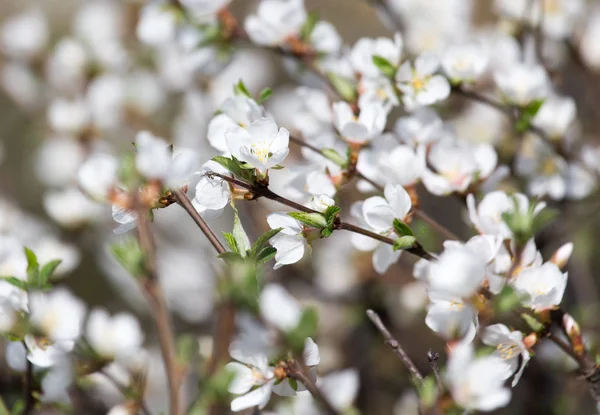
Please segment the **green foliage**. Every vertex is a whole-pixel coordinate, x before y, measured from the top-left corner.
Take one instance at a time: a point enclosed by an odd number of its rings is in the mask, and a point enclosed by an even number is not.
[[[221,156],[217,156],[211,159],[221,165],[235,176],[243,180],[249,184],[254,184],[256,179],[254,168],[250,166],[246,163],[241,162],[231,155],[231,158]]]
[[[239,250],[235,238],[232,233],[226,232],[222,233],[227,244],[232,252],[237,253],[239,254]]]
[[[540,332],[544,330],[544,326],[538,319],[531,315],[526,313],[521,313],[521,317],[529,326],[532,330],[536,332]]]
[[[269,99],[273,92],[271,88],[264,88],[259,94],[258,101],[257,99],[258,104],[262,104],[264,102],[268,99]]]
[[[319,16],[317,12],[313,11],[308,14],[308,15],[300,30],[300,39],[306,42],[310,43],[310,38],[315,27],[319,20]]]
[[[62,260],[58,259],[56,260],[50,261],[50,262],[44,265],[40,271],[40,275],[39,276],[40,280],[40,284],[45,286],[46,285],[50,282],[50,280],[56,269],[62,262]]]
[[[543,104],[545,100],[536,100],[531,103],[525,107],[521,109],[520,115],[516,122],[515,127],[518,133],[522,133],[528,130],[531,126],[531,122]]]
[[[12,410],[11,415],[20,415],[24,413],[25,407],[25,403],[23,400],[19,399],[14,404]]]
[[[415,237],[413,236],[403,236],[398,238],[394,241],[393,248],[394,251],[401,250],[409,249],[415,246],[415,245],[417,241]]]
[[[395,218],[393,222],[394,229],[397,234],[402,237],[403,236],[414,236],[414,234],[412,230],[407,224],[396,218]]]
[[[239,254],[243,257],[245,257],[250,249],[251,245],[248,237],[242,225],[236,210],[234,213],[233,238],[234,237]]]
[[[437,399],[438,393],[438,387],[436,379],[434,375],[429,375],[424,378],[422,384],[418,388],[418,393],[420,401],[425,408],[430,408],[434,407]]]
[[[289,212],[288,214],[289,216],[310,227],[319,229],[327,227],[327,222],[323,214],[317,213],[295,212]]]
[[[558,210],[546,208],[541,211],[536,213],[536,203],[531,203],[528,210],[525,213],[520,210],[517,199],[513,196],[513,202],[514,208],[512,212],[506,212],[502,214],[502,218],[513,234],[518,247],[524,246],[527,242],[530,239],[543,228],[556,218]]]
[[[386,59],[382,57],[377,55],[373,55],[372,60],[375,65],[386,77],[391,78],[395,76],[397,69],[393,64]]]
[[[233,90],[234,94],[237,95],[243,95],[249,98],[253,98],[252,97],[249,91],[245,85],[242,79],[240,79],[237,84],[234,85]]]
[[[327,76],[330,82],[333,87],[345,101],[353,102],[357,99],[357,94],[356,85],[351,81],[336,74],[332,72],[328,72]]]
[[[113,244],[109,247],[111,252],[115,258],[123,267],[123,268],[133,276],[139,278],[143,276],[145,272],[144,265],[144,254],[136,238],[131,237],[125,238],[121,241]]]
[[[198,352],[198,345],[196,337],[190,334],[184,334],[177,337],[177,358],[179,362],[183,365],[188,366],[194,359]]]
[[[301,354],[304,349],[305,341],[307,337],[314,338],[318,327],[318,314],[316,309],[312,307],[306,307],[303,311],[297,327],[288,332],[286,337],[288,343],[294,354],[298,355]]]
[[[14,286],[23,290],[27,290],[28,288],[28,284],[27,282],[17,278],[17,277],[12,276],[8,276],[6,277],[0,277],[0,279],[5,281]]]
[[[321,154],[326,158],[333,162],[342,168],[346,168],[348,165],[348,159],[339,154],[336,150],[330,148],[326,148],[321,150]]]
[[[256,258],[263,249],[268,246],[269,240],[278,234],[283,228],[275,228],[277,229],[272,229],[266,232],[259,237],[252,246],[250,250],[250,257]]]
[[[506,285],[501,292],[494,296],[494,306],[495,310],[499,313],[507,313],[519,307],[521,303],[521,299],[514,289],[510,286]]]

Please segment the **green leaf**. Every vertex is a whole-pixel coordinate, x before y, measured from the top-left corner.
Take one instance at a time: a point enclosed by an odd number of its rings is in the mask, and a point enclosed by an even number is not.
[[[420,401],[425,408],[431,408],[435,405],[438,393],[438,389],[437,382],[434,375],[429,375],[424,378],[422,383],[418,389]]]
[[[34,285],[39,285],[39,264],[36,256],[34,252],[29,249],[30,248],[25,247],[24,249],[27,259],[27,275],[28,283]]]
[[[233,157],[230,158],[222,156],[217,156],[212,158],[212,160],[218,163],[236,176],[242,179],[250,184],[254,184],[255,180],[255,172],[254,167],[241,162]]]
[[[244,83],[242,79],[241,78],[235,86],[234,84],[234,93],[237,95],[244,95],[249,98],[253,98],[252,97],[250,93]]]
[[[559,213],[558,209],[552,208],[548,208],[546,207],[536,215],[533,218],[531,227],[531,231],[533,235],[537,234],[540,231],[550,223],[554,221],[558,217]]]
[[[25,408],[25,404],[23,400],[17,400],[14,404],[12,410],[12,415],[19,415],[23,414]]]
[[[337,206],[330,206],[324,211],[324,216],[326,220],[328,226],[332,226],[335,220],[335,219],[341,210],[341,208]]]
[[[179,362],[187,366],[192,362],[194,358],[197,354],[198,346],[197,338],[190,334],[184,334],[177,337],[177,357]]]
[[[341,155],[335,150],[330,148],[326,148],[321,150],[321,154],[326,158],[333,162],[337,165],[343,168],[347,167],[348,163],[348,160]]]
[[[377,55],[373,55],[372,60],[375,65],[386,77],[391,78],[395,76],[397,69],[393,64],[386,59],[382,57]]]
[[[224,232],[223,231],[223,235],[228,245],[231,250],[232,251],[236,253],[240,253],[235,238],[232,233]]]
[[[273,92],[271,88],[265,88],[260,92],[259,97],[257,102],[260,104],[261,104],[267,100],[271,96]]]
[[[328,228],[323,228],[321,231],[321,235],[323,238],[327,238],[331,236],[332,235],[334,230],[330,227],[326,227]]]
[[[393,225],[396,233],[400,236],[414,236],[414,234],[412,230],[407,224],[396,218],[395,218],[393,222]]]
[[[514,289],[510,286],[506,285],[501,292],[494,296],[494,307],[498,313],[507,313],[519,307],[521,303],[521,299]]]
[[[59,259],[51,261],[43,266],[40,272],[40,276],[39,280],[41,285],[45,285],[48,283],[57,267],[63,262]]]
[[[0,277],[0,280],[3,280],[16,287],[26,291],[29,287],[27,282],[17,278],[17,277],[12,276],[8,276],[6,277]]]
[[[123,267],[127,271],[134,277],[142,277],[144,274],[144,255],[136,238],[128,237],[117,243],[112,244],[109,249],[115,258]]]
[[[294,212],[289,212],[288,215],[302,223],[309,226],[314,228],[318,228],[318,229],[327,227],[327,222],[325,218],[322,214],[318,213]]]
[[[243,260],[242,256],[238,253],[232,252],[225,252],[223,253],[218,255],[218,257],[222,259],[229,264],[240,261],[244,261]]]
[[[252,248],[248,237],[243,227],[238,214],[236,210],[234,213],[233,237],[234,237],[239,254],[243,257],[246,257],[248,251]]]
[[[332,72],[328,72],[327,76],[334,89],[336,90],[345,101],[354,102],[357,96],[356,85],[351,81],[336,74]]]
[[[261,265],[269,261],[274,258],[277,252],[277,251],[274,247],[268,246],[263,249],[257,254],[255,259],[257,263],[257,264]]]
[[[310,43],[310,38],[315,27],[319,20],[319,14],[315,11],[311,11],[308,15],[300,30],[300,39],[305,42]]]
[[[413,236],[403,236],[399,238],[398,238],[394,241],[393,250],[395,251],[408,249],[414,247],[416,242],[416,238]]]
[[[532,102],[525,107],[521,109],[520,115],[515,125],[516,132],[522,133],[529,129],[532,120],[538,112],[545,100],[537,100]]]
[[[532,330],[536,332],[540,332],[544,329],[544,325],[532,315],[525,313],[521,313],[521,318],[529,325]]]
[[[277,235],[283,228],[275,228],[277,229],[272,229],[262,234],[255,242],[252,246],[250,252],[250,257],[256,257],[259,252],[266,246],[268,245],[270,239]]]

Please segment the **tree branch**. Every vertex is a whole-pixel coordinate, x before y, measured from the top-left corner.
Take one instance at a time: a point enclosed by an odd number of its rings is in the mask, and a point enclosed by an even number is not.
[[[264,197],[268,199],[273,200],[298,210],[308,213],[321,213],[312,209],[306,207],[298,203],[276,194],[266,187],[252,185],[216,172],[211,171],[206,173],[207,177],[217,177],[248,190],[253,194],[255,198],[260,197]],[[345,230],[367,236],[389,245],[394,245],[394,240],[390,238],[351,224],[340,221],[335,222],[335,228],[341,230]],[[416,241],[412,248],[403,249],[406,251],[421,258],[431,260],[435,257],[428,252]]]
[[[288,374],[289,377],[296,380],[300,382],[305,386],[312,396],[321,406],[329,415],[340,415],[340,412],[334,408],[327,398],[321,391],[312,381],[306,374],[300,364],[296,362],[291,368],[290,372]]]
[[[170,316],[163,293],[158,280],[155,247],[153,238],[149,225],[147,208],[141,203],[136,193],[135,200],[137,219],[137,226],[138,238],[144,257],[146,278],[140,281],[141,286],[149,304],[156,329],[168,383],[171,415],[179,415],[181,411],[179,393],[182,377],[182,373],[176,365],[175,337]]]
[[[366,311],[368,317],[380,332],[389,346],[402,361],[417,383],[422,384],[423,382],[423,376],[398,342],[391,334],[381,320],[378,314],[370,309]]]
[[[33,395],[33,384],[34,380],[33,373],[33,364],[26,358],[26,367],[24,383],[24,395],[25,407],[23,413],[24,415],[28,415],[33,413],[34,408],[35,404],[35,399]],[[24,341],[22,343],[27,351],[27,347]]]

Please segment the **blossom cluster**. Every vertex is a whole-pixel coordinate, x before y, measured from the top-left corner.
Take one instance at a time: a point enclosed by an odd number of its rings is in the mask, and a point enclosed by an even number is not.
[[[408,260],[414,277],[396,292],[401,304],[383,304],[393,316],[408,314],[443,340],[449,357],[428,376],[422,376],[410,358],[399,352],[416,385],[417,413],[491,411],[508,405],[536,351],[552,340],[579,364],[589,384],[600,378],[579,325],[563,306],[574,243],[552,239],[553,255],[540,248],[540,233],[548,231],[558,209],[590,199],[598,191],[600,148],[587,137],[580,104],[556,81],[573,56],[586,72],[600,70],[600,10],[580,0],[496,0],[488,9],[490,23],[474,23],[475,0],[393,1],[372,2],[391,35],[346,42],[332,23],[307,10],[303,0],[261,0],[242,18],[231,0],[153,0],[128,4],[107,0],[89,0],[76,9],[71,27],[58,36],[41,7],[29,9],[0,21],[0,85],[20,109],[35,122],[42,138],[33,156],[34,175],[42,185],[43,219],[32,216],[7,196],[0,199],[0,331],[6,338],[6,365],[37,380],[36,391],[27,383],[23,405],[79,411],[72,390],[99,396],[111,415],[155,411],[179,415],[189,406],[195,415],[226,404],[234,413],[252,408],[280,414],[355,413],[359,391],[368,381],[371,355],[361,363],[345,359],[337,342],[356,326],[327,299],[347,299],[371,319],[395,352],[402,347],[366,305],[374,299],[356,294],[369,285],[400,279]],[[89,254],[131,311],[112,313],[113,302],[94,307],[72,292]],[[424,212],[435,201],[471,236],[463,240]],[[297,86],[278,86],[268,54],[282,58],[281,68]],[[403,398],[394,413],[411,413]],[[155,336],[141,327],[146,320],[154,323]]]

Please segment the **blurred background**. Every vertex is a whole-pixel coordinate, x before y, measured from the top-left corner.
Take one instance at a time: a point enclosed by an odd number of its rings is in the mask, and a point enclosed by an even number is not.
[[[33,8],[41,11],[48,21],[48,38],[42,51],[28,62],[26,71],[6,55],[0,55],[2,86],[0,93],[0,230],[12,229],[51,260],[56,255],[70,259],[60,281],[92,307],[135,313],[146,328],[146,346],[155,353],[157,348],[148,311],[136,284],[106,251],[109,243],[117,238],[108,206],[91,206],[66,190],[86,152],[64,133],[53,131],[46,118],[52,94],[43,88],[40,81],[58,41],[70,35],[102,30],[117,32],[121,42],[118,49],[106,52],[109,60],[126,51],[142,62],[148,58],[134,35],[142,1],[1,0],[0,25],[9,18]],[[351,366],[360,370],[360,386],[356,406],[364,415],[416,414],[416,402],[408,374],[363,314],[368,307],[378,311],[421,370],[429,373],[428,349],[440,353],[440,364],[445,364],[445,343],[424,325],[427,292],[412,276],[413,257],[405,254],[385,275],[377,275],[371,267],[371,254],[354,251],[346,235],[340,233],[325,241],[300,263],[273,272],[267,265],[266,279],[283,283],[301,302],[316,305],[320,312],[318,343],[321,351],[320,374]],[[276,92],[266,105],[283,127],[293,109],[289,96],[297,84],[278,55],[252,47],[240,49],[226,68],[213,75],[194,74],[190,82],[184,82],[176,62],[166,63],[155,72],[141,64],[117,72],[131,89],[116,110],[120,122],[101,131],[90,132],[95,145],[107,145],[115,155],[130,151],[137,132],[145,128],[177,145],[198,149],[202,162],[217,154],[205,140],[208,121],[223,99],[231,94],[231,85],[242,78],[254,94],[268,86]],[[216,272],[213,251],[186,213],[174,205],[156,212],[154,230],[157,235],[160,277],[179,332],[192,332],[199,340],[199,353],[204,353],[211,332]],[[596,341],[599,321],[598,285],[600,214],[600,199],[596,192],[582,200],[550,201],[560,212],[558,219],[535,240],[545,259],[564,243],[572,240],[576,247],[568,267],[569,279],[564,304],[580,322],[591,345]],[[504,414],[593,414],[596,408],[585,387],[569,373],[575,368],[553,345],[544,343],[531,361],[508,407],[493,413]],[[551,77],[562,94],[574,97],[578,109],[578,139],[598,145],[600,109],[596,102],[600,88],[600,72],[594,72],[567,48],[551,52],[560,55]],[[306,8],[335,25],[347,46],[362,37],[392,36],[394,31],[383,25],[374,6],[365,0],[305,0]],[[453,197],[437,198],[420,189],[421,209],[465,240],[474,235],[461,200]],[[469,18],[465,25],[481,28],[497,24],[492,0],[454,0],[450,11]],[[263,200],[237,205],[245,228],[252,240],[268,229],[265,215],[281,207]],[[456,129],[473,130],[473,118],[461,118],[473,105],[458,98],[440,112],[445,119],[456,120]],[[414,229],[419,230],[422,243],[431,251],[440,252],[443,240],[437,232],[415,218]],[[0,394],[9,397],[20,392],[13,371],[0,369]],[[349,185],[340,192],[343,211],[365,196]],[[147,397],[158,408],[165,408],[164,382],[157,374],[154,394]],[[256,1],[236,0],[230,8],[240,19],[256,8]],[[231,230],[232,212],[210,223],[217,232]],[[506,135],[501,117],[483,120],[482,138],[488,126],[500,124],[499,135]],[[408,40],[409,46],[428,43],[426,28]],[[110,94],[110,79],[98,87],[99,94]],[[186,386],[189,396],[194,397],[194,382]],[[512,189],[524,191],[523,183],[513,182]],[[65,60],[77,60],[77,53],[71,51]],[[294,147],[292,157],[300,161],[301,153]],[[286,185],[273,178],[275,188]],[[156,366],[160,371],[160,360],[156,354]],[[44,251],[44,238],[51,240]],[[455,26],[456,33],[467,29]]]

